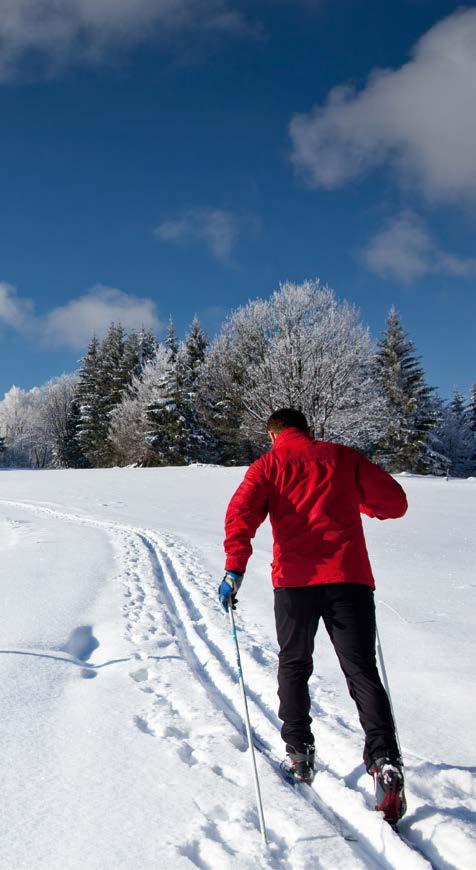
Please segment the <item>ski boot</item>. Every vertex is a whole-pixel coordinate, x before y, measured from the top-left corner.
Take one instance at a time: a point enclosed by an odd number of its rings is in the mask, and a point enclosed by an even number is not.
[[[315,749],[314,744],[305,744],[305,752],[298,752],[290,745],[286,743],[286,759],[282,765],[285,776],[293,783],[300,783],[311,784],[314,778],[315,770],[314,771]]]
[[[369,773],[373,777],[375,789],[375,810],[383,812],[385,821],[394,827],[406,812],[406,802],[404,788],[403,766],[400,759],[386,755],[378,758],[373,761],[369,769]]]

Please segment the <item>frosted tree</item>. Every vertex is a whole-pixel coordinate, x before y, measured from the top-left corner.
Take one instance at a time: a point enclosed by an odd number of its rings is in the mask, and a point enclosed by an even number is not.
[[[217,438],[206,425],[206,419],[201,416],[200,393],[200,382],[209,343],[208,338],[201,326],[198,317],[195,315],[184,342],[177,351],[177,362],[181,364],[180,404],[183,417],[185,431],[184,458],[187,463],[197,461],[208,462],[216,460],[218,455],[218,445]]]
[[[470,428],[472,432],[476,438],[476,383],[472,385],[470,402],[469,405],[469,418]]]
[[[36,407],[37,389],[26,391],[13,385],[0,403],[0,434],[5,440],[9,465],[19,467],[29,467],[36,461],[32,455],[33,434],[36,426]]]
[[[384,426],[386,406],[372,373],[373,345],[367,330],[361,324],[357,310],[346,303],[338,302],[332,290],[321,287],[318,281],[307,281],[300,285],[285,283],[267,301],[257,300],[237,310],[229,317],[210,350],[204,373],[204,399],[217,426],[222,419],[229,438],[237,434],[246,441],[266,445],[264,426],[267,416],[279,407],[293,407],[303,411],[317,437],[355,445],[370,452]]]
[[[79,442],[83,452],[92,466],[108,465],[115,460],[115,448],[109,437],[114,411],[128,398],[130,387],[134,379],[140,378],[147,361],[155,358],[157,343],[152,334],[143,329],[139,335],[133,329],[126,337],[122,324],[112,324],[101,343],[94,337],[81,364],[78,394],[81,413],[81,421],[79,425]],[[117,414],[114,418],[117,426]]]
[[[103,459],[105,441],[107,437],[109,422],[104,412],[104,397],[103,390],[101,350],[99,340],[94,336],[90,341],[87,352],[81,362],[79,373],[79,381],[77,396],[80,407],[81,420],[78,429],[78,436],[81,449],[91,466],[99,465]]]
[[[122,325],[112,323],[101,344],[100,361],[100,388],[102,395],[103,410],[107,418],[115,406],[121,402],[132,376],[126,365],[125,349],[126,339]],[[134,360],[129,361],[134,367]]]
[[[0,425],[5,433],[5,442],[8,448],[9,462],[18,465],[29,465],[36,468],[61,465],[69,412],[77,386],[77,376],[69,374],[52,379],[42,386],[36,387],[29,391],[20,390],[14,387],[6,395],[4,400],[0,405]]]
[[[466,407],[464,398],[459,390],[455,390],[452,400],[446,404],[443,409],[441,422],[436,433],[436,440],[439,451],[446,459],[446,466],[445,471],[455,477],[466,477],[474,471],[473,455],[474,443],[470,415]]]
[[[83,468],[88,466],[88,461],[82,450],[80,438],[81,416],[81,408],[77,398],[74,396],[70,405],[66,423],[66,428],[59,455],[59,464],[64,467],[69,468]]]
[[[472,451],[471,456],[472,474],[476,474],[476,383],[472,385],[472,386],[468,412],[470,429],[472,434]]]
[[[397,311],[393,307],[388,316],[387,327],[379,344],[375,364],[376,375],[381,388],[385,395],[389,406],[389,415],[387,433],[379,441],[378,454],[385,467],[392,471],[400,471],[405,470],[423,473],[428,470],[427,454],[430,434],[437,424],[437,413],[433,389],[427,386],[422,368],[416,355],[413,343],[406,336]]]
[[[155,381],[151,400],[149,401],[146,412],[148,426],[146,437],[151,463],[159,465],[181,465],[186,464],[187,430],[183,404],[183,376],[184,356],[179,347],[176,354],[168,346],[160,346],[153,364]]]
[[[42,443],[45,451],[50,454],[49,462],[54,465],[68,467],[67,455],[68,451],[67,444],[71,437],[71,421],[72,410],[76,400],[79,379],[76,374],[65,374],[49,381],[41,387],[37,396],[37,428],[36,437],[38,444]],[[79,434],[75,432],[78,439],[78,451],[79,449]],[[84,466],[84,456],[80,464]],[[78,408],[78,426],[79,424],[79,406]]]
[[[110,439],[114,447],[116,460],[121,463],[158,464],[184,464],[200,460],[207,461],[211,441],[198,419],[196,397],[197,383],[207,346],[207,338],[196,318],[184,342],[179,343],[171,321],[166,342],[160,345],[156,344],[154,357],[134,379],[127,394],[112,413]]]
[[[120,465],[146,465],[147,447],[145,436],[148,428],[143,406],[136,397],[127,395],[123,400],[112,412],[109,438],[113,449],[114,461]]]
[[[150,362],[154,359],[157,352],[158,343],[156,338],[150,330],[146,330],[143,326],[139,335],[140,356],[141,368],[142,370],[148,362]]]
[[[125,337],[122,361],[123,376],[125,384],[130,384],[134,376],[139,376],[143,366],[142,356],[141,337],[134,329]]]
[[[202,328],[198,317],[195,315],[185,339],[185,362],[187,383],[192,387],[195,385],[202,366],[204,362],[207,348],[209,343],[207,335]]]
[[[142,371],[145,365],[155,357],[157,350],[157,341],[153,333],[142,328],[140,334],[133,330],[125,337],[122,365],[123,384],[122,395],[125,393],[125,388],[131,384],[134,377],[140,377]]]
[[[133,378],[131,386],[122,401],[111,413],[110,441],[113,447],[115,460],[122,465],[128,465],[137,464],[141,465],[154,464],[154,458],[147,436],[151,428],[148,411],[156,399],[161,397],[169,358],[164,345],[156,345],[154,358],[146,363],[139,376]]]
[[[172,317],[169,317],[166,339],[165,340],[165,346],[169,354],[171,360],[174,361],[177,356],[179,345],[175,328],[174,323]]]

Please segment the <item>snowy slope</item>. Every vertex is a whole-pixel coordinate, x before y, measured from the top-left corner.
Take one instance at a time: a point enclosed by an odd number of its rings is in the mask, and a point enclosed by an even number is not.
[[[269,852],[262,852],[241,720],[241,707],[228,624],[216,602],[215,586],[222,573],[222,525],[224,508],[244,470],[199,467],[184,469],[18,472],[0,472],[0,591],[2,607],[1,653],[3,713],[0,868],[67,868],[264,867],[291,868],[416,867],[475,867],[474,802],[474,549],[476,482],[402,478],[410,500],[409,514],[399,522],[365,522],[377,583],[378,619],[407,765],[409,811],[399,838],[371,809],[370,782],[361,762],[362,735],[327,638],[320,635],[312,686],[320,767],[313,789],[297,794],[280,780],[275,768],[282,754],[276,710],[276,650],[269,579],[270,535],[267,525],[259,531],[237,614],[252,719],[259,747],[258,762],[270,839]]]

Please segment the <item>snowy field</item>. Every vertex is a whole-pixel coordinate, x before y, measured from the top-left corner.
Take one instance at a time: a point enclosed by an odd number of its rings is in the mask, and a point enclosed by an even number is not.
[[[243,469],[196,468],[0,472],[0,547],[2,724],[0,862],[1,870],[103,870],[161,868],[377,868],[476,868],[474,775],[475,771],[475,552],[476,482],[400,477],[411,504],[406,518],[396,521],[364,520],[377,583],[378,620],[406,763],[408,812],[398,837],[372,809],[371,782],[362,765],[362,733],[327,636],[320,630],[312,688],[319,768],[313,788],[295,791],[281,780],[276,770],[283,753],[276,710],[276,652],[269,571],[271,537],[268,523],[260,530],[240,599],[237,619],[252,720],[260,750],[257,754],[270,846],[267,852],[261,846],[228,623],[216,600],[216,586],[223,573],[222,528],[225,505],[243,475]]]

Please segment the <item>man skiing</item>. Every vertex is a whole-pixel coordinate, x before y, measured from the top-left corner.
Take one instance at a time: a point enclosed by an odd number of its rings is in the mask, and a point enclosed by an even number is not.
[[[269,513],[273,534],[272,580],[279,656],[278,681],[279,710],[289,769],[296,781],[311,783],[314,773],[314,738],[312,734],[308,682],[312,672],[314,641],[321,615],[339,660],[365,734],[364,761],[376,787],[376,809],[383,810],[386,819],[394,824],[405,812],[402,765],[389,700],[379,676],[375,655],[375,609],[373,592],[375,585],[367,553],[360,514],[381,519],[402,517],[408,507],[404,490],[390,475],[354,449],[334,443],[313,440],[305,416],[295,409],[282,409],[273,413],[266,424],[273,448],[251,465],[229,504],[225,521],[225,575],[219,587],[219,598],[225,610],[234,605],[252,551],[251,540]]]

